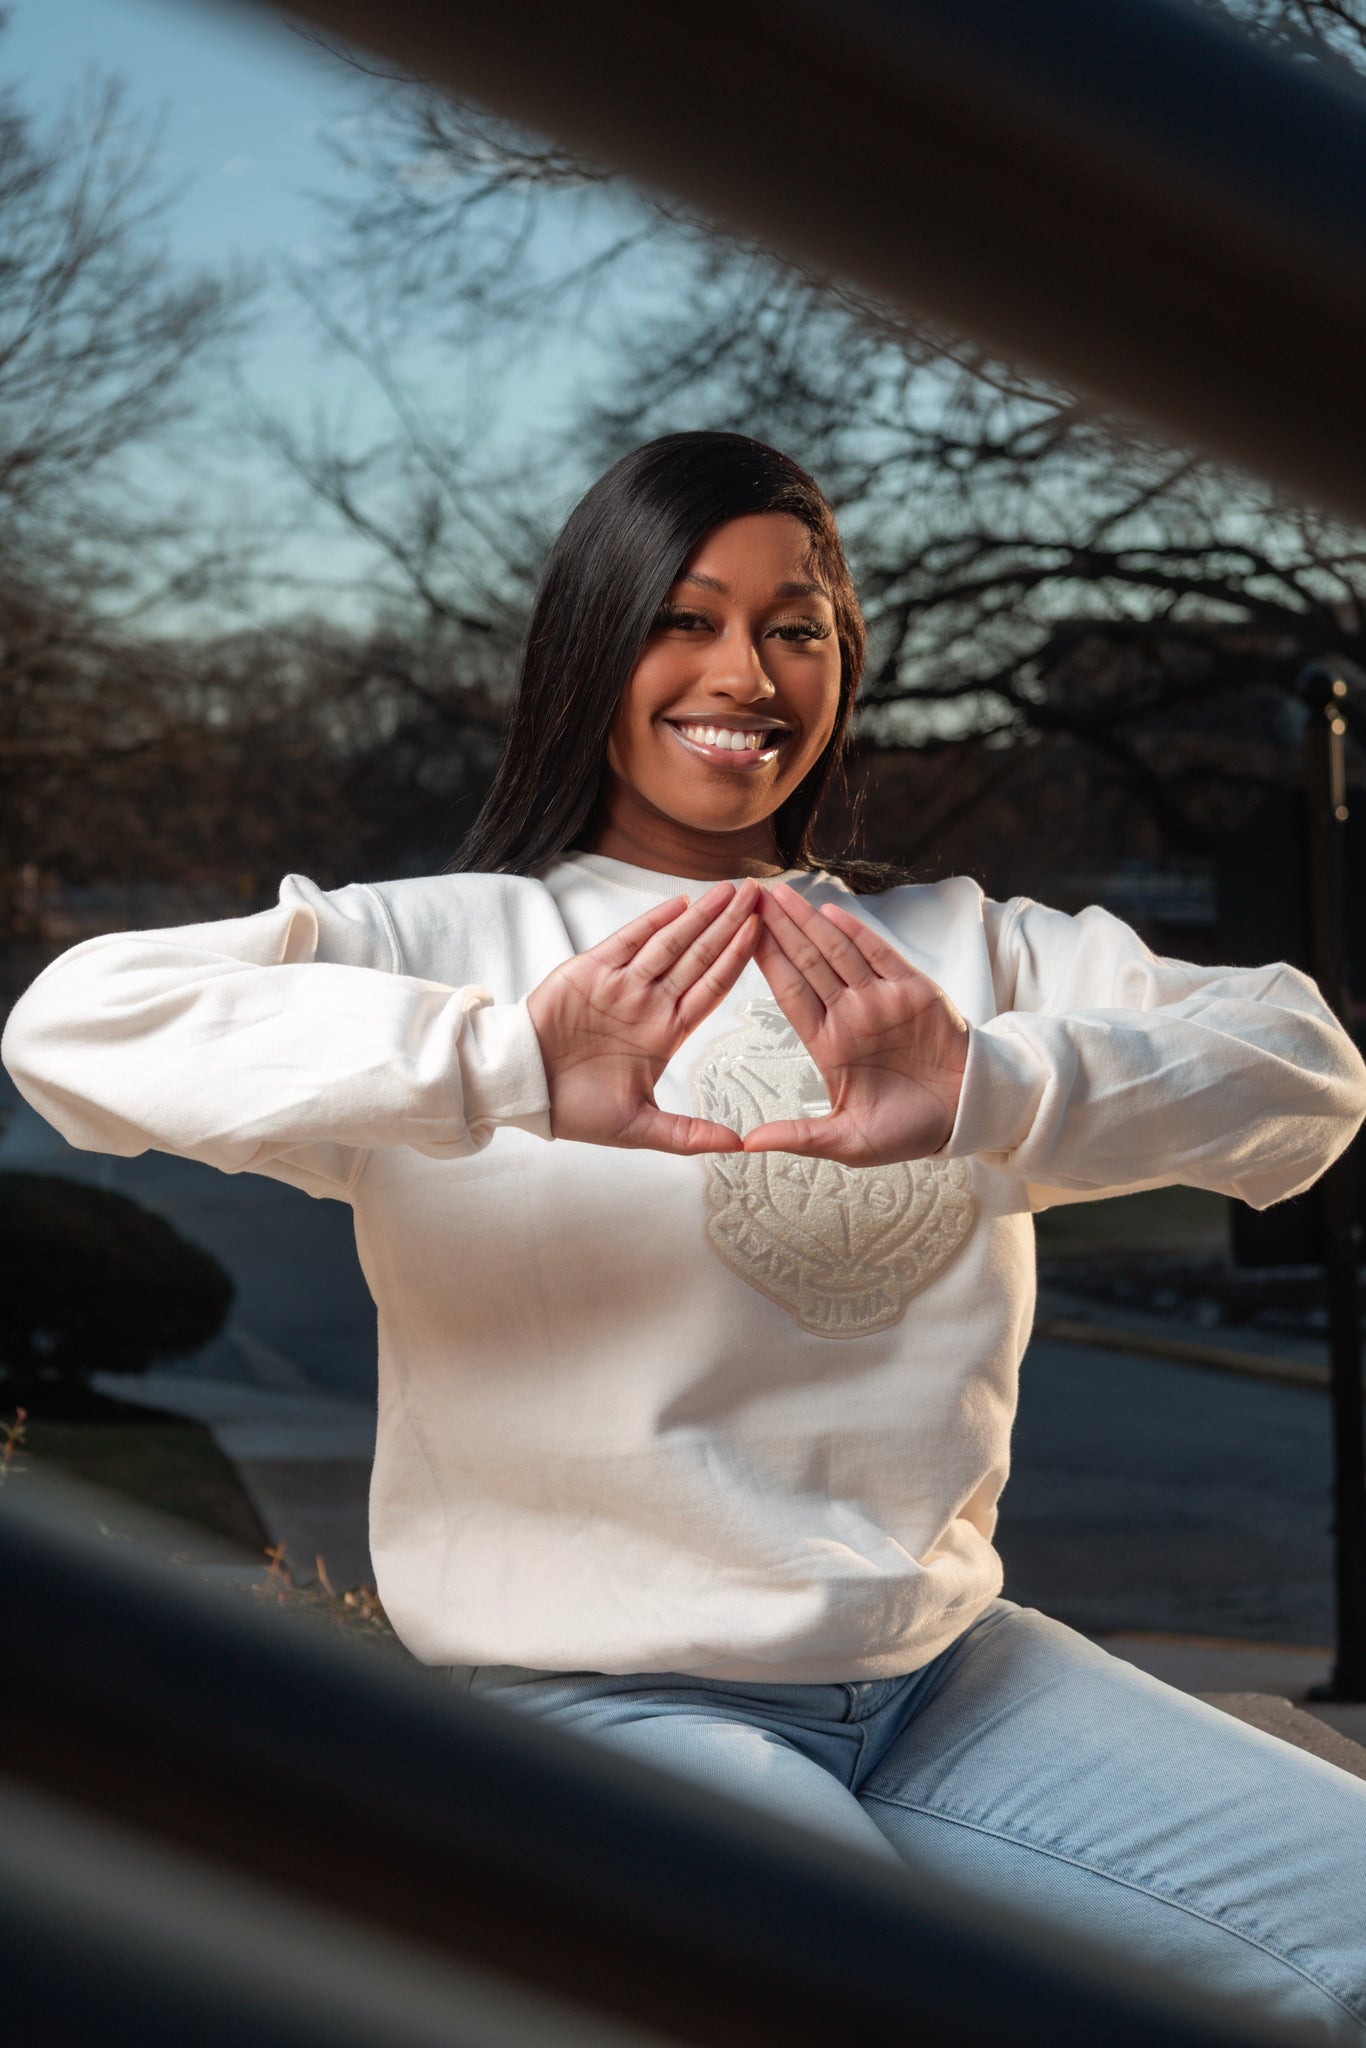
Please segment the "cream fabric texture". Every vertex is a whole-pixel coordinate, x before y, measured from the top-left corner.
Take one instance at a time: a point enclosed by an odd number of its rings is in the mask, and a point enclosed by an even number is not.
[[[25,1098],[77,1148],[131,1156],[151,1148],[274,1177],[353,1207],[358,1253],[378,1310],[379,1418],[370,1507],[377,1589],[403,1641],[423,1661],[617,1672],[671,1670],[746,1681],[832,1682],[909,1673],[934,1657],[997,1596],[1003,1575],[992,1543],[1035,1290],[1032,1212],[1051,1204],[1183,1181],[1265,1206],[1306,1188],[1347,1144],[1366,1111],[1366,1065],[1307,977],[1282,963],[1240,970],[1160,958],[1104,909],[1068,916],[1020,897],[996,903],[965,877],[859,897],[821,873],[792,878],[811,900],[841,900],[947,990],[972,1027],[954,1131],[934,1158],[859,1172],[785,1155],[674,1157],[551,1140],[544,1069],[524,998],[550,970],[666,897],[708,886],[577,854],[537,877],[442,875],[323,890],[301,874],[284,878],[276,907],[242,918],[86,939],[44,969],[11,1012],[0,1055]],[[819,1077],[753,963],[661,1077],[660,1104],[741,1127],[828,1103]]]

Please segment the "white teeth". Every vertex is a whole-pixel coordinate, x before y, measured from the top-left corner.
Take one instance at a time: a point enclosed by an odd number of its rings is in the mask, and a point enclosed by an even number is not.
[[[746,731],[735,729],[696,725],[685,725],[678,728],[685,737],[697,744],[710,746],[727,751],[767,751],[764,733],[756,730]],[[771,747],[776,741],[776,732],[767,744]]]

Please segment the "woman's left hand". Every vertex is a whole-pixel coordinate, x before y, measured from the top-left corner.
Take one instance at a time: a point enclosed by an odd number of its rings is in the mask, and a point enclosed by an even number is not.
[[[762,1124],[743,1138],[745,1152],[775,1150],[831,1159],[856,1168],[927,1157],[946,1142],[955,1119],[967,1053],[969,1026],[945,992],[848,910],[829,904],[816,909],[786,884],[776,883],[762,890],[763,930],[754,956],[776,998],[822,1075],[832,1106],[830,1115]]]

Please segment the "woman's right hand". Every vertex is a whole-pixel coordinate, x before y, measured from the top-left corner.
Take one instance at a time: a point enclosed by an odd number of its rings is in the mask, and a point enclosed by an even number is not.
[[[683,1154],[742,1150],[740,1135],[722,1124],[660,1111],[653,1098],[654,1085],[675,1051],[732,987],[754,951],[760,932],[758,884],[748,878],[737,885],[725,881],[694,902],[680,896],[651,909],[591,949],[562,963],[527,997],[528,1010],[539,1041],[549,1087],[551,1128],[554,1138]]]

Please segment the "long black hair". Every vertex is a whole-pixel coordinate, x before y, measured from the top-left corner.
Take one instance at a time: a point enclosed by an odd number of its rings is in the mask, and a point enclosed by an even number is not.
[[[782,511],[798,518],[810,532],[810,572],[830,595],[841,662],[840,696],[834,730],[818,761],[773,816],[776,852],[786,868],[824,867],[865,891],[901,878],[897,870],[850,859],[820,860],[811,843],[816,812],[840,762],[864,657],[864,624],[831,507],[816,483],[794,460],[762,442],[735,433],[702,431],[661,436],[621,458],[591,487],[572,512],[548,553],[530,620],[503,753],[484,807],[445,872],[489,871],[534,874],[568,850],[590,848],[602,818],[606,747],[620,700],[667,594],[694,549],[714,527],[743,515]]]

